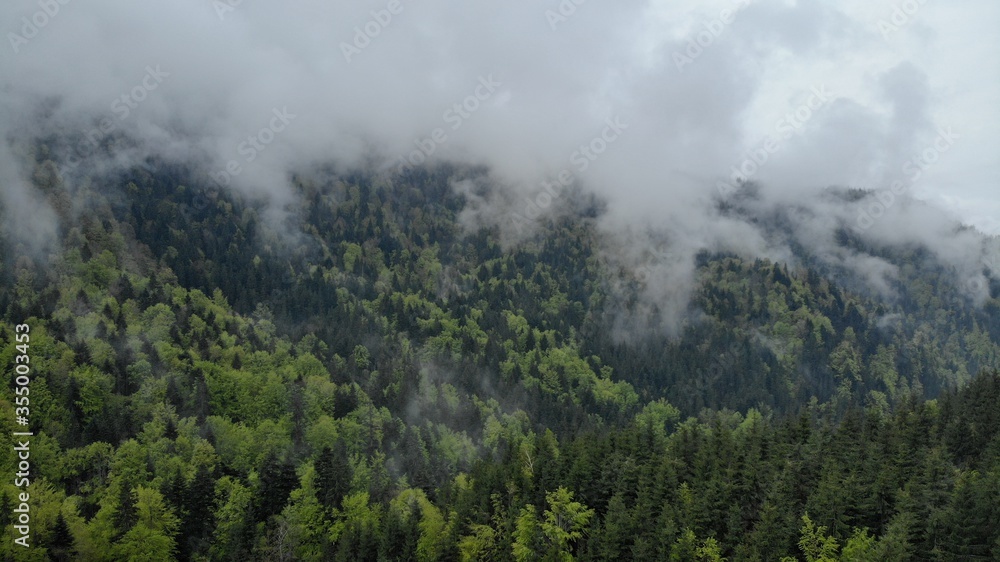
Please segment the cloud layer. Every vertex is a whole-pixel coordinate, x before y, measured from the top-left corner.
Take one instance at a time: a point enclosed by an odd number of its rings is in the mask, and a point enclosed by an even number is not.
[[[121,153],[132,159],[152,154],[200,165],[207,183],[214,181],[282,201],[290,197],[288,173],[331,161],[346,166],[373,164],[390,170],[425,160],[488,164],[496,181],[535,202],[549,201],[549,212],[564,203],[562,184],[578,186],[609,201],[605,226],[615,231],[637,223],[668,232],[686,247],[684,263],[699,246],[778,255],[783,252],[750,225],[716,213],[717,200],[732,196],[740,178],[759,182],[766,204],[810,209],[801,228],[819,251],[827,247],[837,223],[871,223],[863,232],[889,240],[911,237],[932,244],[946,256],[958,239],[937,213],[930,228],[925,208],[902,202],[910,195],[938,201],[985,229],[998,227],[1000,166],[996,157],[1000,68],[982,62],[996,59],[1000,42],[991,28],[1000,7],[985,1],[840,2],[836,6],[791,0],[645,1],[561,0],[473,3],[458,1],[371,0],[347,3],[310,1],[282,4],[220,0],[179,0],[169,3],[54,0],[16,0],[0,6],[9,41],[0,55],[0,123],[5,197],[23,202],[26,173],[11,166],[20,141],[54,134],[74,141],[59,155],[69,182],[78,166],[94,165],[93,144],[124,136],[139,142]],[[820,194],[830,185],[888,190],[894,198],[875,207],[833,205]],[[520,197],[491,216],[508,227],[532,205]],[[953,139],[945,150],[938,138],[950,129]]]

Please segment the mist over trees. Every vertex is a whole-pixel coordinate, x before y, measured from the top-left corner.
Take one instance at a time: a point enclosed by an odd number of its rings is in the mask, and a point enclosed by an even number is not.
[[[970,298],[966,278],[920,245],[881,245],[844,231],[838,247],[895,265],[899,275],[890,296],[803,247],[785,263],[703,250],[693,259],[694,284],[678,324],[650,298],[658,274],[608,257],[616,242],[600,228],[593,208],[539,220],[537,235],[509,246],[497,227],[470,228],[460,220],[469,198],[453,185],[481,172],[460,167],[421,167],[395,177],[361,172],[295,177],[296,200],[275,220],[266,202],[229,191],[200,189],[183,166],[137,167],[71,190],[39,155],[33,191],[58,213],[56,247],[35,252],[8,226],[0,230],[0,363],[10,372],[17,354],[14,325],[28,322],[32,329],[32,530],[35,546],[28,552],[6,540],[0,551],[19,560],[233,560],[779,560],[968,560],[1000,557],[996,504],[1000,503],[1000,285],[988,284],[986,301]],[[4,471],[13,473],[14,394],[6,384],[0,396]],[[8,530],[16,489],[7,482],[0,490],[1,521]],[[768,231],[794,240],[796,230],[778,216],[760,215]],[[753,213],[751,203],[726,211]]]
[[[109,561],[806,561],[1000,560],[1000,166],[997,156],[1000,2],[910,0],[819,2],[776,0],[470,2],[393,0],[264,2],[185,0],[161,2],[14,0],[0,3],[6,41],[0,56],[0,560]]]

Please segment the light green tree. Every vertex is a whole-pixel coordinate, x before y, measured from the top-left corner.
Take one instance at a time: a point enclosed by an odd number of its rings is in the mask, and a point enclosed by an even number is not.
[[[157,490],[140,486],[135,489],[136,513],[137,519],[135,525],[112,549],[113,559],[127,561],[166,561],[173,560],[176,547],[174,536],[179,526],[179,520],[165,502],[162,495]]]
[[[802,517],[803,525],[801,529],[801,537],[798,544],[808,562],[838,562],[837,554],[839,547],[838,541],[833,537],[825,535],[827,528],[823,526],[816,526],[807,514]],[[785,557],[781,562],[794,562],[795,558]]]
[[[546,493],[546,500],[549,508],[544,511],[542,519],[538,519],[534,507],[530,505],[524,507],[517,521],[513,550],[516,560],[523,561],[537,559],[539,553],[544,553],[545,560],[575,561],[572,551],[575,544],[583,535],[585,529],[594,515],[594,511],[583,504],[573,500],[573,493],[564,487],[559,487],[556,491]]]
[[[487,525],[479,524],[474,524],[470,526],[471,534],[463,536],[459,541],[458,546],[461,556],[462,562],[484,561],[495,560],[498,556],[496,544],[497,534],[493,528]]]

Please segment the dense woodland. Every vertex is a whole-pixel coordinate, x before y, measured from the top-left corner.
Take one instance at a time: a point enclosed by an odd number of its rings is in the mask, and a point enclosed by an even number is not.
[[[0,362],[7,382],[0,391],[0,472],[13,474],[15,324],[31,325],[32,549],[12,544],[15,488],[6,476],[0,489],[0,522],[8,534],[0,553],[10,560],[914,560],[997,560],[1000,552],[1000,283],[985,304],[971,302],[960,279],[920,247],[872,247],[845,231],[842,244],[889,260],[901,269],[895,297],[873,296],[849,272],[829,270],[803,250],[794,265],[702,252],[689,322],[676,337],[650,326],[627,331],[609,327],[639,305],[646,280],[606,259],[607,244],[590,207],[544,219],[534,237],[506,246],[496,229],[467,230],[458,220],[466,201],[451,183],[483,172],[445,167],[413,170],[402,176],[320,173],[294,178],[297,204],[278,210],[226,190],[203,189],[186,168],[162,163],[109,177],[83,174],[69,187],[43,144],[35,149],[34,189],[56,211],[57,244],[39,248],[0,227]]]

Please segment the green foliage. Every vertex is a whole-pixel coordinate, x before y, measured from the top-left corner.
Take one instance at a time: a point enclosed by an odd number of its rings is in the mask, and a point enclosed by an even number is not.
[[[818,527],[811,520],[808,515],[802,515],[803,526],[801,532],[802,534],[799,543],[799,547],[806,558],[806,562],[836,562],[839,547],[837,538],[825,535],[827,528],[822,526]]]
[[[173,560],[176,548],[174,537],[179,525],[179,520],[165,503],[163,497],[158,491],[140,486],[135,489],[135,523],[113,548],[111,554],[113,560],[134,561],[158,561]]]
[[[905,293],[888,303],[820,277],[807,255],[800,268],[721,255],[699,255],[692,305],[702,318],[669,339],[655,326],[632,333],[623,319],[636,312],[642,288],[602,257],[606,241],[591,220],[571,215],[541,226],[542,236],[507,247],[492,230],[465,231],[458,220],[465,200],[448,186],[474,170],[423,170],[393,181],[361,175],[323,183],[297,177],[296,237],[276,231],[261,202],[222,192],[204,209],[193,209],[186,174],[134,172],[120,194],[86,188],[73,195],[42,173],[39,188],[66,209],[61,250],[31,258],[5,238],[0,256],[0,364],[11,373],[18,352],[13,325],[29,322],[31,331],[32,528],[39,546],[20,559],[143,560],[572,560],[576,559],[775,560],[788,557],[822,560],[990,559],[1000,557],[996,504],[1000,504],[1000,375],[1000,318],[995,297],[979,309],[964,301],[940,268],[907,248],[884,258],[899,265]],[[15,395],[9,383],[0,390],[0,469],[12,474]],[[16,491],[8,481],[0,490],[0,522],[8,523]],[[5,542],[0,557],[22,556]]]
[[[543,514],[543,520],[539,522],[546,546],[547,558],[551,555],[554,559],[565,560],[570,560],[574,559],[571,553],[574,544],[583,537],[584,531],[594,514],[593,510],[580,503],[573,500],[573,493],[564,487],[559,487],[555,491],[545,494],[548,507]]]

